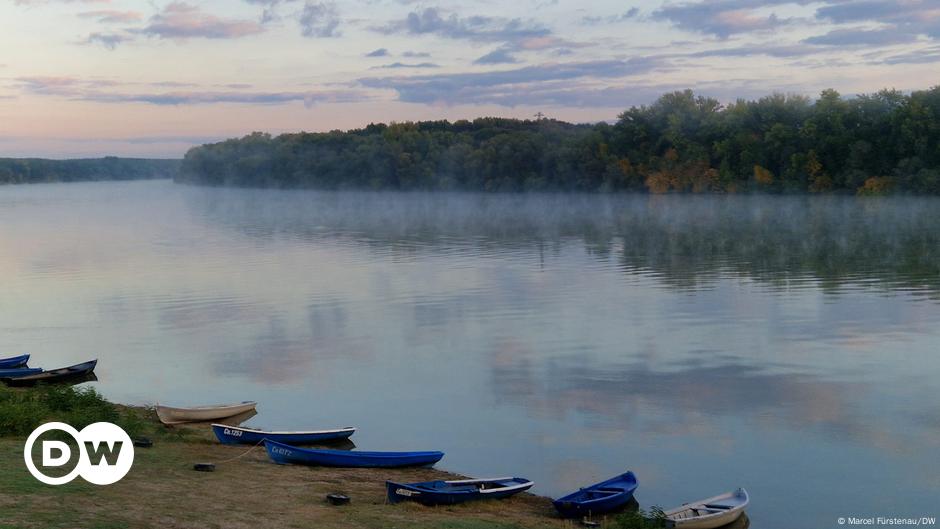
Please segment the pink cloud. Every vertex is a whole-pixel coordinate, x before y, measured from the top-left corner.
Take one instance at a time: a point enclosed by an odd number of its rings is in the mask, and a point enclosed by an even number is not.
[[[107,23],[127,23],[141,20],[143,16],[141,13],[133,11],[101,10],[97,10],[80,13],[78,16],[84,18],[96,18],[98,22]]]
[[[259,22],[248,20],[224,19],[202,11],[197,7],[184,2],[177,1],[167,5],[162,12],[150,18],[149,24],[140,32],[166,39],[184,39],[193,38],[226,39],[243,37],[263,32],[264,28]]]

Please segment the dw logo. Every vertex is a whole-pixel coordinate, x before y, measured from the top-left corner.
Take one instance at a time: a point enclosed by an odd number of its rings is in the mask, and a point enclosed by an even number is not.
[[[125,431],[115,424],[102,422],[92,424],[79,431],[67,424],[56,422],[52,422],[43,425],[32,432],[26,442],[24,449],[24,458],[27,468],[36,479],[48,485],[62,485],[70,482],[78,476],[93,484],[100,485],[110,485],[122,479],[129,471],[133,463],[134,455],[133,443]],[[40,435],[53,430],[64,431],[73,437],[78,447],[79,457],[76,466],[64,476],[53,477],[43,474],[35,465],[32,458],[32,449]],[[70,446],[64,442],[56,440],[45,440],[41,442],[42,466],[52,468],[65,466],[72,458]]]

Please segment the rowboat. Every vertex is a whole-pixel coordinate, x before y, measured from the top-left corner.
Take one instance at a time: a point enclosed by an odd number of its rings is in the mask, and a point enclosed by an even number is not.
[[[19,368],[6,368],[0,369],[0,379],[7,378],[15,378],[42,373],[44,369],[38,368],[28,368],[23,367]]]
[[[26,366],[30,357],[29,353],[22,355],[8,358],[0,359],[0,370],[5,369],[12,369]]]
[[[357,430],[353,427],[348,427],[337,429],[313,431],[268,431],[222,424],[212,424],[213,432],[222,444],[257,444],[266,439],[290,445],[299,445],[323,443],[347,439]]]
[[[337,467],[399,467],[432,465],[440,460],[444,456],[444,452],[434,451],[402,452],[380,452],[352,451],[321,449],[308,449],[300,448],[270,440],[265,440],[265,447],[270,458],[277,464],[295,464]]]
[[[243,403],[204,406],[185,408],[165,406],[160,405],[156,406],[156,412],[161,422],[166,425],[172,425],[193,422],[202,422],[213,421],[237,415],[254,409],[257,403],[253,401],[244,401]]]
[[[4,383],[10,386],[31,386],[42,383],[47,384],[69,382],[73,382],[88,377],[95,370],[97,363],[97,359],[87,362],[54,370],[42,371],[38,373],[25,376],[12,378],[8,377],[1,379]]]
[[[529,489],[535,484],[526,478],[510,477],[443,481],[441,480],[406,484],[386,480],[387,497],[390,504],[408,500],[419,502],[426,505],[445,505],[477,500],[505,498]]]
[[[586,487],[553,501],[554,506],[561,516],[568,518],[577,518],[608,513],[617,510],[630,502],[638,485],[637,479],[632,470],[605,481]]]
[[[712,529],[732,523],[741,516],[749,502],[749,497],[745,489],[739,488],[734,491],[702,500],[685,504],[680,507],[664,512],[668,527],[687,529]]]

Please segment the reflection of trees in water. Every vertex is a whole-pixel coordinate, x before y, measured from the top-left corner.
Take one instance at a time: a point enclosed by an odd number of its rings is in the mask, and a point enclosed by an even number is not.
[[[940,217],[935,212],[940,202],[932,198],[859,199],[854,197],[585,195],[573,194],[492,195],[469,193],[323,192],[196,189],[190,196],[192,209],[211,220],[256,238],[287,237],[309,240],[338,240],[368,247],[389,257],[409,259],[421,254],[462,252],[477,256],[515,252],[557,255],[565,243],[580,242],[588,254],[605,261],[617,254],[620,266],[627,272],[655,274],[664,284],[683,289],[709,282],[724,274],[737,274],[783,288],[804,280],[820,281],[826,288],[872,283],[890,288],[936,289],[940,280]]]
[[[681,287],[703,275],[728,272],[785,287],[793,281],[812,279],[832,288],[848,283],[875,282],[889,287],[900,286],[936,288],[940,273],[940,219],[931,211],[938,204],[930,199],[902,199],[870,201],[844,197],[719,197],[683,200],[679,208],[673,207],[683,197],[670,197],[651,210],[641,230],[622,230],[624,239],[623,264],[631,268],[655,271],[666,281]]]

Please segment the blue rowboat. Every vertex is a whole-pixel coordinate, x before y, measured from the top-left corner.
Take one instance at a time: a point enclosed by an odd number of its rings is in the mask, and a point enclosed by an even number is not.
[[[634,492],[638,486],[637,478],[631,470],[622,474],[602,482],[592,485],[553,501],[554,506],[561,516],[569,518],[578,518],[612,512],[622,507],[632,499]]]
[[[432,481],[406,484],[386,480],[387,497],[390,504],[408,500],[419,502],[426,505],[444,505],[453,504],[476,500],[505,498],[529,489],[534,485],[533,481],[524,478],[512,477],[443,481]]]
[[[270,432],[249,428],[219,424],[212,424],[213,431],[222,444],[257,444],[266,439],[290,445],[317,444],[347,439],[357,430],[353,427],[347,427],[338,429],[314,431],[293,432],[275,431]]]
[[[432,465],[440,460],[444,456],[443,452],[435,451],[413,452],[380,452],[352,451],[321,449],[308,449],[300,448],[270,440],[265,440],[265,447],[271,459],[277,464],[295,464],[337,467],[399,467]]]
[[[44,371],[40,368],[28,368],[23,367],[19,368],[6,368],[0,369],[0,379],[5,378],[15,378],[22,377],[30,375],[35,375]]]
[[[9,369],[13,369],[27,366],[30,357],[29,353],[24,355],[23,355],[2,359],[0,359],[0,370]]]
[[[0,377],[0,381],[10,386],[33,386],[39,384],[47,384],[62,383],[66,382],[75,383],[79,381],[84,381],[90,377],[94,380],[98,380],[91,376],[96,368],[97,360],[94,360],[84,363],[49,371],[40,370],[40,372],[24,376],[8,377],[10,376]]]

